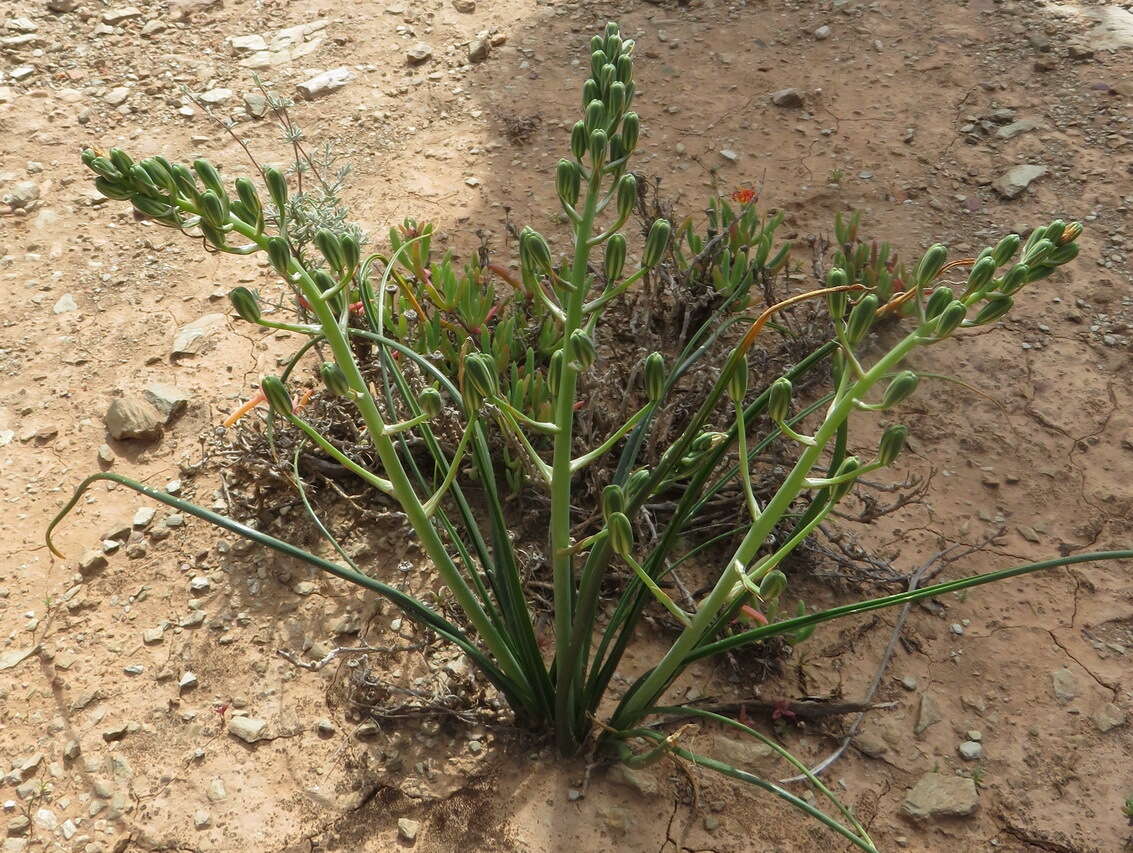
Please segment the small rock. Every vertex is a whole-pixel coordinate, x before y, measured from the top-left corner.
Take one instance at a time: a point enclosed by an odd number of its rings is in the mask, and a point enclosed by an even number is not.
[[[210,825],[211,817],[208,811],[202,810],[196,810],[193,815],[193,819],[194,827],[199,830],[206,828]]]
[[[110,106],[121,106],[129,97],[130,93],[130,89],[126,87],[115,87],[108,92],[103,98],[104,102]]]
[[[407,842],[412,843],[416,841],[420,828],[420,822],[407,818],[400,818],[398,821],[398,829],[399,837]]]
[[[132,519],[132,527],[136,529],[144,529],[151,524],[156,514],[156,510],[152,507],[140,507],[135,513]]]
[[[121,740],[125,737],[128,732],[128,723],[122,723],[107,729],[103,730],[102,735],[103,740],[109,743]]]
[[[243,716],[232,716],[228,723],[228,732],[246,743],[252,744],[264,739],[267,721]]]
[[[195,576],[190,581],[190,589],[192,592],[199,593],[207,592],[211,587],[211,583],[207,577],[203,576]]]
[[[81,755],[81,745],[78,740],[72,738],[65,744],[63,752],[64,758],[68,760],[74,760]]]
[[[910,817],[928,819],[943,817],[957,817],[971,815],[979,806],[979,795],[975,783],[972,779],[935,773],[926,773],[907,794],[901,810]]]
[[[108,10],[102,14],[101,18],[102,22],[110,26],[114,26],[131,19],[141,17],[142,13],[139,9],[132,7],[125,7],[121,8]]]
[[[407,49],[406,56],[410,65],[419,65],[429,60],[433,55],[433,50],[431,46],[424,42],[418,42]]]
[[[215,335],[225,325],[226,319],[225,314],[214,313],[203,316],[194,321],[179,328],[176,333],[171,351],[173,357],[199,354],[204,351]]]
[[[47,7],[50,11],[61,14],[74,11],[79,6],[79,0],[48,0]]]
[[[1012,168],[992,182],[992,188],[1005,199],[1013,199],[1021,195],[1034,180],[1045,175],[1047,171],[1046,166],[1025,164],[1016,166]]]
[[[117,458],[108,444],[103,443],[100,446],[97,453],[98,461],[103,465],[108,467],[114,464]]]
[[[79,571],[85,578],[107,567],[108,561],[101,551],[92,549],[85,552],[79,560]]]
[[[268,101],[265,96],[257,92],[246,93],[243,98],[245,106],[249,114],[255,118],[261,118],[268,112]]]
[[[785,108],[798,108],[804,105],[803,97],[800,91],[794,88],[790,88],[777,91],[771,94],[770,99],[773,105]]]
[[[969,761],[977,760],[982,757],[983,751],[982,744],[976,741],[969,740],[961,743],[958,747],[958,751],[962,758]]]
[[[268,50],[268,45],[264,37],[258,34],[245,35],[229,37],[227,40],[235,53],[240,54],[245,54]]]
[[[831,27],[824,25],[816,29],[813,34],[816,40],[821,41],[828,39],[831,34]]]
[[[192,671],[184,671],[181,676],[178,683],[179,690],[183,691],[195,689],[199,684],[199,679]]]
[[[316,732],[319,737],[324,738],[333,737],[337,732],[337,728],[331,720],[323,718],[316,721]]]
[[[143,397],[163,415],[167,422],[185,409],[191,399],[190,395],[174,386],[160,382],[151,382],[143,390]]]
[[[48,831],[53,831],[59,826],[59,822],[54,813],[50,809],[42,808],[36,811],[34,818],[34,824],[38,827]]]
[[[938,703],[931,694],[923,693],[921,698],[914,730],[915,734],[920,735],[932,725],[942,720],[943,716]]]
[[[907,675],[901,678],[901,683],[903,688],[909,691],[915,691],[918,685],[918,682],[916,678],[912,676]]]
[[[1078,695],[1079,687],[1077,680],[1072,672],[1064,667],[1051,672],[1052,689],[1057,700],[1063,704],[1069,703]]]
[[[608,775],[610,781],[636,791],[641,794],[649,796],[657,794],[659,790],[658,781],[653,775],[642,770],[636,770],[620,763],[610,768]]]
[[[312,594],[316,591],[317,587],[315,583],[310,581],[301,581],[294,585],[293,591],[298,595],[303,596],[308,596]]]
[[[223,782],[220,778],[214,778],[209,783],[206,790],[206,796],[210,802],[219,802],[224,800],[227,796],[227,792]]]
[[[1036,121],[1028,119],[1016,121],[999,128],[995,135],[997,139],[1007,140],[1011,139],[1021,134],[1041,127],[1040,123]]]
[[[155,407],[142,397],[130,396],[113,400],[104,417],[104,422],[112,438],[118,440],[133,439],[152,440],[160,437],[163,431],[164,419]]]
[[[1104,733],[1126,724],[1127,718],[1126,712],[1114,703],[1106,703],[1093,717],[1093,722],[1100,732]]]
[[[14,184],[9,192],[4,194],[3,201],[14,209],[24,209],[29,207],[40,198],[40,187],[35,181],[19,181]]]
[[[60,297],[53,307],[53,313],[57,314],[70,313],[78,310],[78,306],[73,295],[68,293]]]
[[[728,149],[723,149],[718,153],[725,159],[731,162],[735,162],[739,159],[739,155],[734,150]]]
[[[376,737],[380,731],[376,723],[372,721],[366,721],[358,726],[354,733],[355,738],[359,740],[367,740]]]
[[[234,94],[233,90],[226,88],[214,88],[202,93],[198,96],[201,101],[211,106],[221,104],[230,99]]]
[[[349,68],[343,66],[322,73],[298,85],[297,90],[301,97],[311,100],[335,91],[343,87],[356,76]]]
[[[8,821],[7,828],[7,835],[11,837],[22,837],[27,834],[31,824],[30,819],[25,815],[20,815]]]
[[[489,56],[491,48],[491,41],[487,38],[476,38],[471,41],[468,46],[468,58],[470,63],[477,63],[486,60]]]
[[[155,645],[163,642],[164,638],[164,628],[159,626],[155,628],[145,630],[142,636],[144,645]]]
[[[466,14],[470,14],[476,12],[476,0],[452,0],[452,7],[458,12]]]
[[[163,521],[164,526],[168,528],[178,528],[184,526],[185,522],[185,517],[179,513],[173,513],[166,517]]]

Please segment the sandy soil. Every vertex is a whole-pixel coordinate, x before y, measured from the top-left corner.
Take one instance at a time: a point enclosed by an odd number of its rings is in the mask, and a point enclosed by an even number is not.
[[[285,155],[274,128],[244,110],[253,65],[283,93],[324,70],[348,66],[355,76],[342,88],[292,110],[313,142],[333,141],[355,168],[346,193],[359,221],[378,235],[407,215],[434,221],[460,252],[484,238],[504,253],[506,219],[552,229],[553,166],[567,142],[587,36],[612,17],[640,41],[641,169],[691,212],[713,191],[754,186],[800,238],[828,231],[835,210],[861,209],[866,231],[916,254],[939,239],[961,254],[1055,215],[1086,222],[1082,256],[1070,269],[1033,289],[1004,326],[918,355],[917,366],[976,385],[994,401],[941,381],[909,407],[913,472],[934,478],[925,500],[850,533],[905,574],[953,543],[990,543],[946,568],[945,577],[1076,551],[1129,546],[1133,516],[1130,268],[1133,161],[1131,12],[1094,2],[882,0],[640,3],[479,0],[474,4],[422,0],[348,4],[176,0],[125,7],[75,0],[1,4],[0,193],[16,196],[0,217],[0,280],[7,305],[0,348],[0,736],[3,851],[165,849],[211,851],[463,850],[802,851],[839,845],[773,801],[666,762],[634,776],[595,772],[581,798],[586,766],[554,762],[546,746],[494,729],[432,723],[388,724],[361,741],[335,665],[312,674],[276,656],[278,648],[313,655],[362,631],[374,643],[388,633],[394,615],[333,582],[238,547],[201,524],[134,517],[144,502],[127,490],[96,487],[61,531],[60,544],[75,558],[110,537],[126,540],[103,569],[80,575],[77,562],[53,560],[42,544],[43,528],[80,478],[104,464],[158,486],[180,479],[182,493],[207,505],[220,499],[214,474],[192,475],[208,435],[290,342],[221,320],[194,355],[170,356],[180,326],[228,310],[224,295],[234,284],[271,281],[262,265],[214,255],[97,198],[77,160],[80,147],[121,145],[137,155],[207,156],[233,171],[244,154],[178,87],[209,93],[256,151]],[[1133,646],[1133,590],[1127,564],[1064,569],[913,610],[855,745],[826,774],[886,850],[1119,851],[1130,845],[1122,804],[1133,792],[1129,649]],[[821,631],[787,661],[782,679],[756,686],[764,699],[864,695],[896,622],[890,613]],[[157,442],[109,441],[102,418],[112,400],[158,381],[181,387],[191,399]],[[901,814],[907,791],[930,772],[978,779],[979,803],[973,815],[916,822]],[[783,732],[784,742],[812,760],[830,753],[843,730],[837,722]],[[1010,167],[1027,162],[1048,170],[1014,201],[989,186]],[[226,732],[234,712],[267,721],[267,739],[249,746]],[[256,34],[278,49],[270,55],[237,51],[227,39]],[[407,549],[395,527],[381,558],[393,573]],[[804,108],[774,107],[770,92],[799,88]],[[495,43],[486,59],[470,65],[467,45],[480,36]],[[727,673],[703,673],[702,692],[728,691]],[[810,584],[814,603],[841,601],[846,591]],[[972,762],[957,752],[974,730],[984,751]],[[399,837],[399,818],[420,822],[415,843]],[[433,56],[413,66],[405,52],[422,41]],[[507,134],[518,120],[534,127],[523,144]],[[693,741],[707,750],[724,742],[705,729]]]

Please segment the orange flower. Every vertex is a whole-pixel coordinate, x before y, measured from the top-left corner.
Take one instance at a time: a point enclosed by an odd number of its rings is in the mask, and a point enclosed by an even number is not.
[[[744,205],[755,203],[758,199],[758,195],[756,191],[750,188],[744,188],[735,191],[731,195],[731,200]]]

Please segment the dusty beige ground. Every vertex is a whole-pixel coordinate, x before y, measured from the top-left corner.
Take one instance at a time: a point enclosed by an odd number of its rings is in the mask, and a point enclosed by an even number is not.
[[[867,230],[916,254],[937,238],[964,255],[1013,228],[1061,216],[1086,220],[1082,256],[1070,271],[1037,285],[1003,327],[922,353],[917,364],[979,386],[999,405],[940,382],[908,408],[917,473],[936,472],[928,499],[857,534],[906,573],[951,542],[977,542],[1002,523],[1003,536],[945,573],[981,571],[1069,551],[1127,546],[1133,539],[1133,425],[1130,358],[1133,149],[1131,50],[1118,31],[1133,15],[1118,6],[1078,3],[907,0],[658,4],[481,0],[471,15],[434,0],[333,5],[314,2],[138,3],[141,12],[109,27],[93,0],[58,14],[35,3],[1,3],[0,192],[33,180],[39,200],[0,217],[0,281],[5,302],[0,347],[0,667],[33,646],[40,652],[0,671],[0,774],[3,821],[33,818],[28,835],[3,841],[6,850],[382,851],[399,849],[397,818],[421,821],[417,850],[799,851],[842,846],[771,801],[694,774],[662,762],[648,773],[644,793],[596,774],[584,799],[569,799],[586,768],[556,765],[539,745],[496,732],[394,726],[362,744],[330,684],[335,674],[298,671],[274,652],[332,643],[345,615],[378,643],[389,621],[341,585],[318,577],[313,595],[293,592],[301,570],[218,547],[223,537],[197,523],[167,529],[160,508],[141,556],[113,553],[108,568],[79,585],[74,562],[53,561],[41,543],[44,525],[83,474],[96,470],[108,403],[157,379],[191,391],[192,405],[157,444],[113,443],[114,468],[160,486],[181,477],[186,494],[210,505],[216,478],[182,476],[178,465],[202,459],[201,437],[238,404],[283,346],[230,321],[197,357],[169,358],[177,327],[227,307],[222,295],[237,282],[268,284],[264,270],[232,257],[210,257],[172,232],[134,222],[121,205],[99,203],[77,162],[82,145],[121,145],[137,155],[208,156],[231,170],[242,167],[241,151],[198,110],[186,110],[178,88],[235,90],[216,110],[233,116],[252,81],[225,38],[325,20],[294,45],[310,52],[261,72],[284,93],[320,71],[348,64],[357,76],[342,89],[292,111],[314,141],[335,140],[356,168],[347,193],[359,221],[379,234],[406,214],[435,221],[461,251],[474,247],[478,230],[504,255],[503,218],[550,229],[551,173],[573,121],[585,39],[609,17],[638,39],[643,145],[637,164],[691,212],[713,191],[755,185],[767,205],[788,209],[790,230],[803,238],[827,229],[835,210],[862,209]],[[1133,606],[1128,564],[1066,569],[915,610],[877,697],[893,706],[868,716],[860,743],[827,772],[837,790],[861,811],[883,850],[1120,851],[1129,845],[1122,803],[1133,791],[1129,724],[1101,730],[1129,710]],[[876,620],[818,631],[763,697],[861,696],[894,625],[887,613]],[[899,814],[905,791],[929,770],[979,776],[981,802],[974,816],[915,825]],[[62,530],[60,543],[75,558],[144,505],[133,493],[98,486]],[[1002,201],[987,184],[1012,165],[1030,162],[1049,170],[1016,201]],[[227,735],[220,715],[240,708],[269,722],[272,739],[250,747]],[[1040,125],[1006,142],[969,127],[1003,107]],[[465,65],[466,43],[487,29],[502,41],[482,64]],[[812,759],[829,753],[834,740],[791,731],[785,742]],[[258,151],[283,152],[267,121],[238,126]],[[774,108],[767,95],[788,86],[805,92],[806,110]],[[508,141],[504,119],[540,120],[526,147]],[[964,763],[956,751],[970,729],[981,732],[985,757]],[[917,737],[914,726],[921,703],[937,704],[940,719]],[[405,49],[421,40],[433,46],[432,60],[410,68]],[[142,632],[165,624],[161,642],[144,644]],[[328,738],[314,731],[322,717],[337,728]],[[211,580],[203,594],[189,592],[196,576]],[[184,672],[196,674],[196,688],[178,690]],[[108,743],[103,733],[126,724],[123,738]],[[816,604],[841,599],[816,587]],[[397,542],[383,564],[396,572]]]

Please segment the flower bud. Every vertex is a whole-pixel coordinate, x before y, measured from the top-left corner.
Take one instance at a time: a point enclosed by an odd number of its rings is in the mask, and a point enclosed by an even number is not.
[[[129,175],[133,165],[133,160],[123,150],[116,148],[112,148],[109,152],[109,158],[114,167],[121,175],[125,176]]]
[[[573,156],[578,160],[582,160],[587,152],[589,140],[584,121],[577,121],[572,129],[570,143]]]
[[[255,226],[260,223],[262,216],[262,204],[254,185],[248,178],[242,177],[234,181],[238,197],[245,210],[251,217],[248,224]]]
[[[620,115],[626,104],[626,89],[625,84],[614,79],[610,84],[606,99],[607,112],[612,118]],[[613,68],[613,66],[608,65],[607,68]]]
[[[945,338],[958,328],[964,320],[968,310],[966,305],[961,300],[956,300],[947,306],[937,319],[934,330],[934,335],[938,338]]]
[[[767,410],[768,417],[776,424],[783,422],[786,418],[789,412],[792,400],[793,388],[791,381],[785,377],[779,377],[770,387],[768,395]]]
[[[932,319],[938,316],[954,299],[954,293],[950,287],[942,285],[936,288],[930,296],[926,304],[925,311],[925,315],[928,319]]]
[[[626,255],[626,241],[624,235],[619,233],[611,236],[605,245],[604,268],[604,273],[607,285],[613,286],[621,276],[624,266]]]
[[[261,317],[261,311],[256,296],[248,289],[244,287],[237,287],[229,292],[229,299],[240,318],[251,323],[257,323]]]
[[[109,199],[120,200],[131,200],[133,196],[133,192],[119,181],[113,181],[100,175],[95,178],[95,187],[102,195]]]
[[[556,190],[562,202],[572,206],[577,203],[579,197],[581,176],[576,163],[562,158],[558,164],[556,171]]]
[[[524,227],[520,235],[520,247],[521,263],[525,263],[536,271],[549,271],[551,267],[551,256],[549,246],[544,237],[530,227]]]
[[[748,388],[748,362],[745,354],[738,358],[735,367],[729,375],[726,389],[730,398],[738,407],[742,404]]]
[[[1049,253],[1045,261],[1045,265],[1056,266],[1060,266],[1073,260],[1079,255],[1079,245],[1075,242],[1071,242],[1059,246]]]
[[[1058,245],[1065,245],[1075,240],[1083,232],[1083,225],[1079,222],[1074,222],[1067,225],[1058,241]]]
[[[878,454],[878,462],[884,466],[892,465],[903,449],[908,435],[908,428],[903,425],[894,425],[887,428],[879,441]]]
[[[603,489],[601,499],[601,505],[604,518],[608,519],[615,513],[623,513],[625,508],[625,495],[622,487],[616,484],[610,484]]]
[[[483,353],[472,353],[465,361],[464,366],[466,380],[471,382],[483,397],[494,397],[497,391],[497,378],[495,365],[491,358]]]
[[[606,114],[605,106],[601,100],[595,99],[588,104],[585,114],[585,125],[586,131],[590,134],[599,129],[604,129]]]
[[[765,265],[765,270],[769,273],[776,273],[785,265],[790,255],[791,247],[791,243],[785,243],[779,250]]]
[[[172,164],[171,171],[178,190],[179,195],[184,197],[195,203],[199,198],[201,193],[193,173],[186,167],[182,164]]]
[[[314,243],[335,273],[339,275],[343,274],[346,268],[345,256],[338,237],[326,228],[320,228],[314,236]]]
[[[650,476],[649,470],[642,468],[634,471],[627,477],[624,490],[627,499],[635,500],[648,481]]]
[[[1001,266],[1008,262],[1014,255],[1018,249],[1022,238],[1017,234],[1009,234],[1000,240],[993,251],[993,258],[997,267]]]
[[[979,312],[973,321],[973,325],[981,325],[995,321],[1007,313],[1013,305],[1013,298],[1005,293],[994,293]]]
[[[851,478],[844,482],[829,487],[829,499],[832,504],[842,499],[853,487],[855,479]],[[836,477],[852,474],[858,470],[861,466],[860,462],[856,456],[848,456],[843,461],[835,473]]]
[[[584,371],[589,369],[594,363],[597,357],[596,347],[590,336],[582,329],[575,329],[570,336],[571,360],[577,364],[579,370]]]
[[[974,264],[969,274],[965,292],[969,294],[981,292],[987,289],[991,282],[998,267],[994,257],[989,255],[982,258]]]
[[[418,404],[424,414],[431,418],[437,417],[443,409],[443,401],[440,392],[432,386],[428,386],[421,391],[417,398]]]
[[[634,539],[632,527],[627,516],[621,512],[615,512],[610,515],[607,522],[607,526],[609,533],[609,542],[614,553],[624,557],[632,554]]]
[[[1066,223],[1060,219],[1055,219],[1047,227],[1044,235],[1044,239],[1049,240],[1057,246],[1066,228]]]
[[[696,454],[701,454],[706,453],[718,447],[727,440],[728,436],[724,433],[716,431],[706,431],[698,435],[693,441],[690,446],[691,451]]]
[[[1055,246],[1053,242],[1045,238],[1038,241],[1032,245],[1026,250],[1022,259],[1022,263],[1031,266],[1045,263],[1047,257],[1053,250]]]
[[[1044,263],[1036,266],[1032,266],[1028,268],[1028,274],[1026,280],[1028,284],[1046,278],[1055,271],[1056,267],[1052,265]]]
[[[918,375],[910,370],[905,370],[895,376],[884,393],[880,405],[882,409],[888,409],[898,404],[908,397],[915,391],[919,381]]]
[[[619,180],[616,190],[617,213],[619,219],[627,219],[631,213],[637,200],[637,186],[635,176],[627,173]]]
[[[201,194],[199,201],[200,211],[203,221],[216,229],[221,229],[227,222],[227,215],[222,203],[212,190],[207,190]]]
[[[193,162],[193,169],[199,177],[202,183],[207,190],[211,190],[218,198],[226,198],[227,194],[218,171],[208,159],[200,158]]]
[[[627,154],[632,153],[635,149],[638,143],[640,128],[640,120],[637,112],[627,112],[623,117],[622,121],[621,136],[622,143]]]
[[[601,129],[596,129],[590,134],[589,141],[589,151],[593,168],[598,169],[606,162],[605,158],[608,140],[608,137],[605,131]]]
[[[871,293],[863,297],[852,309],[846,326],[846,337],[851,346],[856,345],[862,341],[873,324],[879,304],[879,299],[875,294]]]
[[[281,415],[290,415],[293,411],[293,405],[291,397],[284,383],[277,377],[273,375],[263,377],[261,388],[272,411]]]
[[[602,68],[608,63],[608,57],[604,50],[599,49],[592,52],[591,59],[591,77],[601,84],[601,74]]]
[[[98,175],[103,177],[110,181],[117,182],[121,182],[123,177],[114,166],[108,158],[96,156],[91,158],[86,165]]]
[[[281,215],[285,209],[288,195],[287,181],[283,173],[275,168],[269,167],[264,170],[263,176],[274,206]]]
[[[598,82],[593,79],[588,79],[584,84],[582,90],[582,107],[584,111],[592,101],[601,99],[601,91]]]
[[[653,352],[646,358],[644,372],[646,389],[650,402],[656,403],[660,400],[664,392],[665,378],[665,365],[663,356],[658,352]]]
[[[657,219],[652,224],[648,234],[644,251],[642,265],[646,268],[655,267],[660,261],[668,245],[671,233],[671,225],[666,219]]]
[[[345,397],[351,394],[351,388],[344,373],[337,363],[328,361],[320,364],[319,373],[328,392],[337,397]]]
[[[138,212],[155,220],[170,224],[176,223],[172,218],[173,208],[169,205],[156,199],[136,194],[131,197],[131,202]]]
[[[628,54],[624,53],[616,60],[617,76],[618,81],[628,86],[632,77],[632,58]]]
[[[775,601],[785,591],[787,584],[787,578],[782,571],[775,569],[768,573],[761,581],[759,587],[759,596],[765,602]]]
[[[553,352],[550,358],[548,368],[548,385],[552,394],[557,393],[560,383],[562,374],[563,354],[561,349]]]
[[[1027,282],[1027,277],[1029,273],[1029,269],[1026,264],[1020,263],[1013,266],[1003,278],[999,289],[1003,294],[1012,295],[1024,286]]]
[[[605,41],[603,36],[596,35],[591,38],[590,47],[592,53],[603,49]]]
[[[597,78],[601,88],[607,91],[616,79],[616,66],[608,61],[599,69]]]
[[[339,237],[339,243],[342,249],[345,261],[344,272],[352,272],[358,268],[361,260],[361,247],[357,237],[353,234],[344,234]]]
[[[128,178],[134,189],[140,193],[144,193],[148,195],[153,195],[157,193],[157,187],[149,172],[139,163],[135,163],[131,168]]]
[[[840,321],[844,316],[848,303],[848,291],[838,291],[825,294],[831,318],[836,322]],[[844,269],[835,267],[828,272],[825,285],[829,288],[843,287],[848,284],[848,277]]]
[[[622,40],[617,33],[607,35],[605,40],[604,51],[610,59],[616,59],[621,53]]]
[[[948,250],[943,244],[935,244],[926,251],[919,264],[915,274],[915,283],[917,288],[923,288],[933,281],[939,273],[947,258]]]
[[[267,242],[267,253],[272,266],[280,275],[290,276],[291,253],[289,243],[282,237],[270,237]]]

